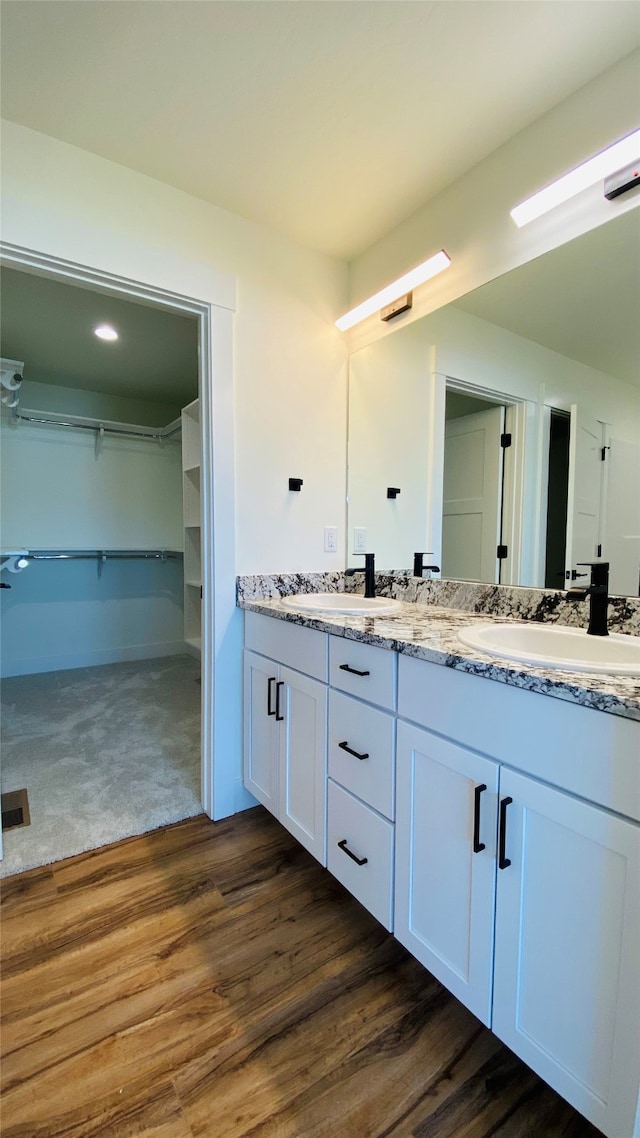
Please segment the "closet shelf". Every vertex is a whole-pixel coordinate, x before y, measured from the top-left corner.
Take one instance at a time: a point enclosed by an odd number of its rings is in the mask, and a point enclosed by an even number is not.
[[[21,556],[31,561],[54,560],[94,559],[101,561],[112,559],[157,559],[162,560],[183,558],[183,552],[163,549],[157,550],[78,550],[63,549],[43,550],[21,550]]]
[[[108,434],[149,439],[160,442],[168,440],[181,431],[181,421],[176,419],[163,428],[151,428],[134,424],[129,424],[53,412],[43,413],[25,408],[13,412],[12,420],[51,426],[56,426],[95,431],[99,436]]]
[[[200,425],[200,405],[198,399],[182,410],[182,477],[183,499],[184,561],[184,634],[186,647],[196,653],[201,653],[202,607],[202,587],[201,474],[202,451]]]

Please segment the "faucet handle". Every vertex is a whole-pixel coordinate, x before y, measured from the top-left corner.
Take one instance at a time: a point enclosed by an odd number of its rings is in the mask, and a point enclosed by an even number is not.
[[[591,585],[594,586],[608,588],[610,563],[605,561],[597,561],[579,562],[578,565],[589,567],[591,571]]]
[[[439,567],[435,565],[424,565],[424,557],[433,555],[430,550],[426,552],[418,552],[414,553],[413,576],[422,577],[424,569],[436,572],[440,571]]]

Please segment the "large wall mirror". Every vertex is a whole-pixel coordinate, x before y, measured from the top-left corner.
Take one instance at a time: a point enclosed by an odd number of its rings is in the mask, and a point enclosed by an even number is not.
[[[403,326],[351,356],[349,378],[348,564],[361,564],[356,552],[374,551],[378,568],[411,569],[416,550],[431,554],[424,562],[441,566],[441,577],[561,589],[585,571],[579,564],[600,557],[611,562],[611,592],[638,596],[640,581],[640,209],[632,209],[602,226],[489,283],[428,316]]]

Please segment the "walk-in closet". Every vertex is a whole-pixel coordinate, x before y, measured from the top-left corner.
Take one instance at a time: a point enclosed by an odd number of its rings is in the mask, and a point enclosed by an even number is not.
[[[198,388],[198,319],[194,316],[100,289],[3,267],[1,370],[1,619],[3,876],[151,830],[201,811],[201,439]]]

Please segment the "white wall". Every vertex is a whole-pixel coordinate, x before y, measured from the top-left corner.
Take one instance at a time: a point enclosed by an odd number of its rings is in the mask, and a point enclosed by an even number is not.
[[[33,562],[20,573],[2,572],[3,582],[10,584],[12,590],[2,590],[2,676],[10,676],[105,664],[174,654],[184,652],[182,562],[136,561],[108,561],[99,569],[97,561]]]
[[[96,455],[94,432],[12,422],[4,414],[1,427],[0,474],[3,548],[20,549],[182,549],[182,471],[180,438],[162,443],[105,434],[100,453]],[[12,675],[150,657],[184,651],[182,561],[153,562],[129,561],[33,562],[19,574],[3,573],[3,581],[12,587],[2,591],[2,675]],[[80,415],[85,393],[66,389],[67,409]],[[105,418],[116,417],[113,402],[104,397]]]
[[[160,444],[151,441],[105,435],[100,455],[96,458],[94,433],[59,427],[38,426],[20,422],[17,426],[2,424],[2,545],[6,548],[101,548],[110,549],[163,548],[182,549],[181,453],[179,439]]]
[[[375,553],[379,569],[410,568],[414,551],[428,551],[428,511],[430,476],[430,438],[433,422],[429,340],[422,323],[406,327],[399,335],[381,340],[355,353],[350,360],[349,391],[349,533],[349,564],[362,565],[362,558],[354,557],[354,527],[365,527],[367,549]],[[399,487],[402,493],[395,499],[386,499],[387,486]]]
[[[236,572],[241,573],[340,568],[344,563],[344,514],[346,430],[346,343],[332,323],[347,301],[347,268],[343,263],[300,247],[267,229],[161,183],[36,132],[7,122],[3,123],[3,240],[120,275],[131,275],[132,263],[139,280],[164,283],[174,264],[182,292],[208,300],[212,273],[232,274],[237,280],[237,308],[234,326],[234,367],[236,430]],[[336,554],[322,553],[323,525],[339,525],[339,544]],[[299,495],[287,492],[288,476],[303,477],[305,486]],[[192,266],[185,281],[184,259]],[[235,303],[232,290],[226,289],[231,307]]]
[[[392,333],[396,328],[460,297],[475,288],[638,205],[640,189],[609,202],[604,199],[600,184],[520,230],[510,218],[511,208],[588,157],[637,128],[640,81],[640,52],[634,52],[527,127],[365,252],[351,266],[350,307],[358,303],[443,247],[452,259],[452,265],[441,275],[414,291],[412,312],[385,325],[375,315],[353,330],[349,337],[352,349]]]

